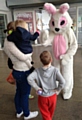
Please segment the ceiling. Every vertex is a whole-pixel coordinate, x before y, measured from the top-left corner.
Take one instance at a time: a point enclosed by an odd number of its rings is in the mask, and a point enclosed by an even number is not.
[[[20,8],[31,7],[38,7],[43,6],[43,4],[47,2],[52,3],[56,5],[59,5],[63,3],[67,3],[66,2],[70,4],[78,3],[82,3],[82,0],[6,0],[6,3],[7,7],[14,9]]]

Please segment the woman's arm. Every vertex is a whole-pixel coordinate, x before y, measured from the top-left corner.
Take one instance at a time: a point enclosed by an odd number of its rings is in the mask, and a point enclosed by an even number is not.
[[[41,89],[38,85],[36,81],[34,80],[38,80],[38,78],[36,70],[34,70],[27,78],[28,83],[37,91],[40,89]]]
[[[30,60],[32,55],[32,53],[30,54],[24,54],[17,48],[13,42],[8,42],[10,41],[5,40],[4,45],[4,49],[5,53],[7,49],[9,50],[11,54],[12,54],[18,59],[22,61],[26,61],[27,59]]]
[[[40,33],[38,32],[40,31],[36,31],[33,35],[30,33],[30,39],[31,41],[35,41],[38,37]]]

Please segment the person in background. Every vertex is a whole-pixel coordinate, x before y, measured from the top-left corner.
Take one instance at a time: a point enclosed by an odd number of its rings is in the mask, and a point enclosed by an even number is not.
[[[43,120],[52,120],[56,106],[57,98],[57,96],[63,88],[65,84],[65,80],[62,76],[59,70],[53,66],[51,65],[52,61],[52,59],[51,55],[49,51],[43,51],[40,55],[40,59],[43,65],[43,66],[34,70],[27,78],[28,83],[35,89],[38,95],[38,106],[42,115]],[[59,83],[57,87],[56,81],[60,82]]]
[[[26,120],[36,117],[38,115],[38,111],[31,112],[29,109],[29,92],[31,88],[32,87],[28,84],[27,80],[27,76],[31,73],[30,68],[31,70],[32,65],[29,66],[26,61],[28,61],[29,57],[33,56],[32,55],[32,53],[28,54],[25,54],[20,51],[16,46],[14,43],[15,42],[11,42],[6,39],[5,38],[4,45],[4,50],[5,52],[12,62],[13,65],[12,74],[16,81],[16,90],[14,102],[15,102],[16,113],[16,117],[19,118],[23,115],[24,115],[24,120]],[[10,33],[9,37],[11,35]]]

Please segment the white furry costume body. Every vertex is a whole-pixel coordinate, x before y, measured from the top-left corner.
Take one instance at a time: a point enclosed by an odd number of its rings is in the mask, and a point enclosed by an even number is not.
[[[44,35],[46,39],[44,40],[43,38],[43,44],[44,46],[48,46],[48,45],[52,44],[52,48],[54,57],[54,66],[58,67],[61,71],[62,74],[66,81],[65,88],[64,86],[63,93],[63,97],[64,99],[68,99],[72,96],[73,82],[73,57],[75,54],[77,50],[77,41],[74,33],[71,27],[72,25],[72,20],[67,11],[69,9],[69,5],[66,3],[61,5],[59,9],[55,9],[57,8],[53,5],[49,3],[45,3],[44,5],[44,9],[48,11],[51,15],[50,24],[49,22],[50,29],[48,33],[48,36],[44,30]]]

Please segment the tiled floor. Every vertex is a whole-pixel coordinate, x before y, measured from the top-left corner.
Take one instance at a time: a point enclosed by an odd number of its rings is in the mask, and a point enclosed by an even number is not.
[[[74,86],[73,95],[71,99],[67,101],[64,101],[62,98],[61,93],[58,97],[57,105],[53,120],[82,120],[82,49],[78,49],[77,53],[74,58]],[[10,85],[10,84],[6,82],[6,79],[8,75],[10,72],[10,71],[7,66],[7,57],[2,50],[1,52],[0,50],[0,120],[17,120],[17,118],[15,116],[14,98],[15,90],[15,85]],[[31,112],[33,110],[38,110],[37,101],[37,95],[35,93],[34,89],[32,89],[32,94],[36,97],[32,100],[30,100],[30,108]],[[35,63],[35,67],[37,67],[41,64],[39,64],[38,55],[38,51],[39,49],[40,51],[40,46],[38,50],[36,50],[34,47],[34,52],[33,59]],[[41,118],[41,114],[39,113],[38,117],[37,117],[31,120],[42,120]],[[23,120],[23,117],[21,117],[20,120]],[[42,48],[41,50],[43,50]]]

